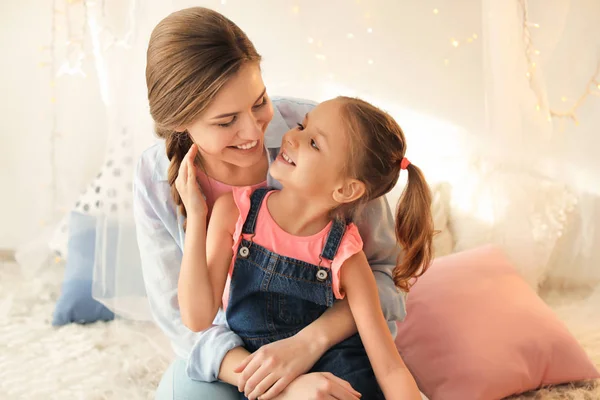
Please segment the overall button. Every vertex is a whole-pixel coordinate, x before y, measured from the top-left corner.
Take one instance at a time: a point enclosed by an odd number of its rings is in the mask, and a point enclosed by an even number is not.
[[[242,246],[239,251],[239,255],[243,258],[247,258],[249,256],[250,252],[248,247]]]
[[[321,281],[321,282],[326,280],[328,276],[327,270],[321,269],[316,273],[316,276],[317,280]]]

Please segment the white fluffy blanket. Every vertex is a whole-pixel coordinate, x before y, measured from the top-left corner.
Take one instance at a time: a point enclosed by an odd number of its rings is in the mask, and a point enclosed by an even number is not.
[[[153,391],[170,359],[169,347],[156,329],[146,324],[138,324],[122,321],[107,323],[98,323],[86,326],[71,325],[56,329],[50,325],[54,304],[59,293],[63,270],[57,265],[37,273],[34,278],[22,276],[20,268],[14,263],[0,263],[0,399],[62,399],[77,399],[94,400],[105,399],[132,400],[153,398]],[[598,366],[600,366],[600,319],[597,314],[600,309],[600,288],[594,292],[573,293],[568,296],[556,292],[546,293],[545,297],[559,316],[569,327]],[[600,386],[593,383],[586,387],[560,387],[517,398],[554,399],[600,399]]]

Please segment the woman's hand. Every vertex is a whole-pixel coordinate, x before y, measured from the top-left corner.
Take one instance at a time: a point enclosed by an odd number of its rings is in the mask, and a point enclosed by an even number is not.
[[[196,175],[196,170],[194,162],[198,151],[197,145],[193,143],[182,161],[175,181],[175,185],[185,207],[188,217],[198,216],[203,217],[207,217],[208,209],[205,199],[201,191]]]
[[[328,372],[316,372],[302,375],[295,379],[280,395],[275,397],[274,400],[360,400],[361,394],[355,391],[348,382]]]
[[[257,399],[266,400],[272,399],[284,390],[296,378],[310,370],[323,354],[327,348],[324,344],[309,338],[300,333],[292,337],[274,342],[264,346],[250,355],[236,368],[235,372],[240,374],[238,384],[238,390],[243,393],[251,400]]]

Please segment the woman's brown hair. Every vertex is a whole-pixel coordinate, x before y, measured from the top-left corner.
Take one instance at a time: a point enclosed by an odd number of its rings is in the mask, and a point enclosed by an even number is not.
[[[150,112],[154,121],[157,135],[166,140],[166,152],[170,162],[168,176],[172,197],[185,218],[186,210],[174,185],[181,162],[193,143],[189,133],[176,131],[176,127],[184,126],[192,122],[205,110],[221,88],[237,73],[244,64],[251,62],[260,63],[261,58],[252,43],[240,28],[220,13],[203,7],[192,7],[175,12],[163,19],[154,29],[151,35],[147,52],[146,79]]]
[[[369,201],[384,195],[392,190],[397,183],[401,170],[401,164],[406,152],[406,141],[402,129],[390,115],[362,100],[354,98],[340,97],[343,102],[342,109],[343,118],[347,121],[351,140],[347,174],[365,184],[365,194],[357,201],[339,210],[346,217],[353,217]],[[408,180],[397,206],[395,230],[397,240],[403,251],[393,272],[393,280],[397,287],[408,291],[415,279],[422,275],[430,265],[432,258],[432,241],[434,233],[433,219],[431,213],[431,192],[421,170],[413,164],[409,164],[407,168]]]

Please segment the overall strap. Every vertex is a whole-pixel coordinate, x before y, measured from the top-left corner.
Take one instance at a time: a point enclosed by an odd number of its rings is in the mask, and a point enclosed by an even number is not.
[[[266,195],[269,191],[274,190],[271,188],[259,188],[254,191],[251,195],[250,199],[251,203],[250,209],[242,229],[242,234],[254,234],[257,217],[263,201]]]
[[[325,245],[321,254],[321,257],[331,261],[335,258],[339,247],[345,232],[347,226],[346,222],[338,218],[336,218],[333,223],[329,232]]]

